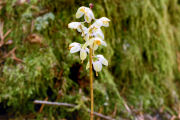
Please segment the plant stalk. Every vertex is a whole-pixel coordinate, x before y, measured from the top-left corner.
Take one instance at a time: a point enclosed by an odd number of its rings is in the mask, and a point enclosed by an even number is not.
[[[93,94],[93,77],[92,64],[92,51],[93,53],[92,48],[89,49],[90,55],[89,53],[90,58],[89,56],[90,59],[89,60],[90,65],[89,69],[90,73],[90,87],[91,101],[91,109],[90,116],[90,120],[93,120],[93,114],[94,110],[93,112],[94,107],[93,109],[94,100],[93,97],[94,99]]]

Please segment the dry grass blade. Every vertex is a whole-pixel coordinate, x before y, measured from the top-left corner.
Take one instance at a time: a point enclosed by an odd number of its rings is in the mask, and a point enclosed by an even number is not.
[[[3,30],[4,26],[4,22],[0,22],[0,40],[1,38],[0,45],[1,48],[4,44],[4,40],[8,35],[11,31],[10,29],[4,34]]]
[[[4,56],[3,57],[4,59],[11,56],[12,59],[18,62],[24,63],[22,62],[24,61],[16,57],[15,53],[16,47],[14,48],[8,53]]]
[[[6,38],[11,31],[11,29],[10,29],[2,36],[5,38]]]
[[[132,114],[132,111],[131,110],[125,101],[123,100],[124,105],[126,109],[129,113],[130,114]]]
[[[0,35],[1,43],[4,39],[3,34],[3,29],[4,23],[0,21]]]

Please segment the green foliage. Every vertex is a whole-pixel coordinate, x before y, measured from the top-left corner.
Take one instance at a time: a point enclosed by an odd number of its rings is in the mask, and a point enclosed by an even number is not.
[[[46,0],[39,2],[36,0],[21,5],[17,4],[16,0],[6,0],[6,4],[0,11],[0,17],[5,23],[5,31],[11,28],[13,30],[8,37],[13,40],[13,44],[7,47],[6,51],[10,51],[13,47],[17,46],[16,56],[24,61],[24,63],[17,63],[8,57],[0,66],[0,104],[3,104],[3,109],[7,109],[14,114],[21,113],[27,114],[39,110],[39,106],[33,104],[33,100],[38,99],[44,100],[48,95],[49,100],[55,101],[60,89],[63,95],[57,101],[71,103],[79,105],[75,109],[60,107],[45,107],[42,114],[38,115],[39,119],[44,116],[48,116],[50,119],[65,118],[70,119],[79,118],[84,120],[88,119],[89,114],[83,111],[90,107],[89,100],[89,86],[88,73],[82,65],[78,58],[79,55],[73,55],[69,54],[68,45],[73,41],[83,42],[81,38],[75,31],[67,29],[68,23],[75,19],[74,13],[80,5],[88,6],[89,2],[94,2],[95,17],[106,16],[111,19],[110,29],[103,29],[108,46],[107,50],[102,49],[98,50],[110,61],[110,67],[104,70],[100,73],[99,77],[95,77],[94,86],[95,110],[98,111],[103,108],[102,114],[111,115],[117,105],[117,112],[116,117],[123,116],[130,117],[124,107],[123,101],[126,101],[128,105],[136,109],[142,108],[144,112],[152,113],[163,107],[172,114],[176,113],[179,102],[180,91],[178,90],[180,78],[178,69],[177,56],[176,56],[180,49],[180,6],[177,0],[113,0],[95,1],[53,0]],[[29,43],[27,39],[31,33],[36,33],[42,35],[42,45]],[[35,20],[35,27],[31,32],[32,21]],[[58,88],[54,87],[57,80],[61,83]],[[58,79],[59,71],[63,71],[63,75]],[[40,14],[44,10],[48,12]]]

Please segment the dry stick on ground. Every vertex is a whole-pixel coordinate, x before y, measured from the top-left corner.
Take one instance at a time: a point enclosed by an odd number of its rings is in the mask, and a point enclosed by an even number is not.
[[[20,59],[16,57],[15,53],[16,47],[14,48],[8,53],[4,56],[3,57],[4,59],[10,56],[11,56],[12,59],[18,62],[19,62],[23,63],[24,62]]]
[[[117,112],[117,104],[115,104],[114,110],[112,114],[112,117],[115,117]]]
[[[2,47],[4,44],[5,43],[4,40],[8,35],[11,31],[11,29],[8,30],[5,34],[3,33],[4,23],[2,22],[0,22],[0,39],[1,39],[0,43],[0,47]],[[9,52],[5,55],[3,57],[4,59],[10,56],[11,56],[12,59],[18,62],[24,62],[22,60],[16,57],[15,53],[16,47],[14,48]],[[2,62],[1,60],[0,63]]]
[[[72,107],[76,107],[76,105],[74,104],[65,103],[55,102],[43,101],[39,100],[35,100],[34,103],[37,104],[44,104],[48,105],[61,106]],[[104,119],[109,120],[116,120],[108,116],[106,116],[102,114],[95,112],[93,112],[93,115],[95,115]],[[91,113],[91,110],[88,109],[87,112]]]
[[[0,39],[1,39],[0,43],[0,47],[2,47],[4,44],[4,40],[11,31],[11,29],[8,30],[5,34],[3,33],[4,23],[2,22],[0,22]]]
[[[101,108],[103,107],[100,107],[99,112],[101,114],[103,109]],[[99,117],[95,120],[100,120],[100,117]]]
[[[42,104],[39,110],[39,114],[40,113],[43,111],[44,105],[45,104]],[[48,101],[48,97],[47,98],[46,96],[45,101]]]

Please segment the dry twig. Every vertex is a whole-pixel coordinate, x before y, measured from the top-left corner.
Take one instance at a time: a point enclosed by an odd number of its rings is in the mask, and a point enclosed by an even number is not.
[[[14,60],[18,62],[19,62],[23,63],[24,62],[20,59],[16,57],[15,53],[16,47],[14,48],[4,56],[3,57],[4,59],[8,57],[10,57]]]
[[[72,107],[76,107],[76,105],[74,104],[65,103],[55,102],[43,101],[39,100],[35,100],[34,103],[37,104],[44,104],[48,105],[61,106]],[[109,120],[116,120],[110,117],[111,116],[106,116],[102,114],[95,112],[93,112],[93,115],[95,115],[104,119]],[[86,111],[90,113],[91,112],[89,108],[88,110]]]

